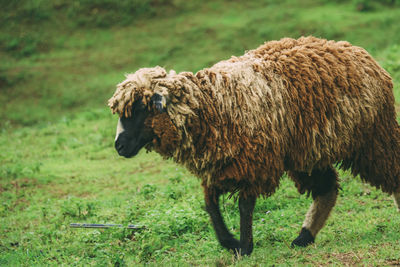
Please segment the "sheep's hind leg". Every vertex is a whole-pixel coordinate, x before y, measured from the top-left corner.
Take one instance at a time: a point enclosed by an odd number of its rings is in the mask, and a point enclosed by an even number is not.
[[[240,247],[240,242],[236,239],[232,235],[227,228],[222,217],[219,206],[219,199],[221,192],[217,189],[211,189],[206,188],[205,193],[205,197],[206,209],[209,214],[218,240],[222,246],[230,250],[238,251]]]
[[[400,212],[400,192],[396,193],[394,193],[393,196],[394,200],[399,212]]]
[[[304,173],[295,173],[291,175],[295,177],[294,180],[299,184],[301,189],[301,182],[305,182],[307,185],[307,190],[311,191],[313,198],[313,202],[307,213],[299,236],[292,242],[292,246],[299,246],[304,247],[310,244],[314,243],[316,235],[317,235],[324,225],[330,213],[336,202],[338,190],[337,173],[333,168],[322,171],[317,170],[312,172],[311,176]]]
[[[314,200],[311,206],[308,211],[300,233],[298,237],[292,242],[292,246],[300,246],[304,247],[310,244],[314,243],[317,233],[321,230],[325,223],[332,209],[335,204],[337,195],[337,191],[333,190],[328,193],[322,196],[317,196]]]

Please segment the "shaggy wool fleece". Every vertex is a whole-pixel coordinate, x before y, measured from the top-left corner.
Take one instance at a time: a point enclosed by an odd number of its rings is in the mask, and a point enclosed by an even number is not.
[[[153,112],[146,123],[155,132],[156,138],[147,147],[186,166],[201,179],[205,188],[217,188],[225,192],[238,192],[242,195],[268,196],[276,190],[281,176],[285,171],[311,174],[313,170],[324,170],[337,163],[344,169],[351,169],[353,174],[388,193],[400,191],[400,134],[395,112],[391,76],[363,49],[343,41],[338,42],[310,37],[296,39],[285,38],[279,41],[268,42],[242,56],[229,59],[197,72],[167,73],[162,67],[144,68],[127,76],[126,80],[119,84],[114,96],[108,101],[112,111],[124,116],[130,116],[132,104],[136,101],[143,101],[152,110],[150,98],[155,92],[167,98],[167,113],[161,114]],[[293,177],[301,192],[311,190],[305,184]]]

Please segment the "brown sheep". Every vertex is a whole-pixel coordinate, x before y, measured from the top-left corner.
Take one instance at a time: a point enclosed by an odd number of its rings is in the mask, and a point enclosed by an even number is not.
[[[295,183],[299,192],[311,194],[314,200],[306,216],[301,232],[291,245],[304,246],[312,243],[328,217],[336,201],[338,189],[338,175],[333,165],[337,164],[344,170],[351,169],[353,175],[394,196],[396,203],[400,204],[400,130],[396,118],[391,78],[364,49],[343,41],[338,42],[310,37],[303,37],[297,40],[287,38],[277,41],[267,42],[256,49],[197,72],[168,73],[161,67],[140,69],[118,85],[115,93],[109,101],[109,107],[120,115],[115,145],[119,154],[128,157],[135,156],[142,147],[155,151],[167,158],[172,157],[176,162],[184,165],[201,179],[205,194],[206,209],[210,215],[217,237],[221,245],[242,255],[249,255],[253,250],[252,223],[252,214],[257,197],[274,194],[285,171]],[[226,227],[219,209],[219,196],[225,193],[238,193],[240,217],[240,240],[235,239]]]

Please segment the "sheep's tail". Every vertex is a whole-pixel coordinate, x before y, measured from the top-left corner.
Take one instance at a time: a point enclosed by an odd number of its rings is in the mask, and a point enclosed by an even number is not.
[[[393,109],[393,112],[381,113],[375,122],[373,128],[368,133],[364,140],[368,140],[368,142],[363,143],[360,149],[349,158],[342,162],[342,169],[351,169],[354,176],[360,175],[361,179],[389,194],[400,194],[400,127],[395,118],[395,113]]]

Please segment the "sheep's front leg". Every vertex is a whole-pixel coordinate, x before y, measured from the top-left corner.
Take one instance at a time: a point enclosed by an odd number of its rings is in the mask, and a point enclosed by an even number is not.
[[[247,198],[241,197],[239,199],[240,222],[240,246],[239,255],[251,255],[253,248],[253,239],[252,228],[253,214],[254,208],[256,201],[256,197],[252,196],[248,196]]]
[[[205,199],[206,209],[209,214],[218,240],[223,247],[230,249],[234,251],[238,251],[240,244],[238,240],[234,238],[227,228],[225,224],[222,216],[220,212],[219,203],[219,198],[221,194],[220,190],[214,189],[210,189],[206,188],[205,193]]]

